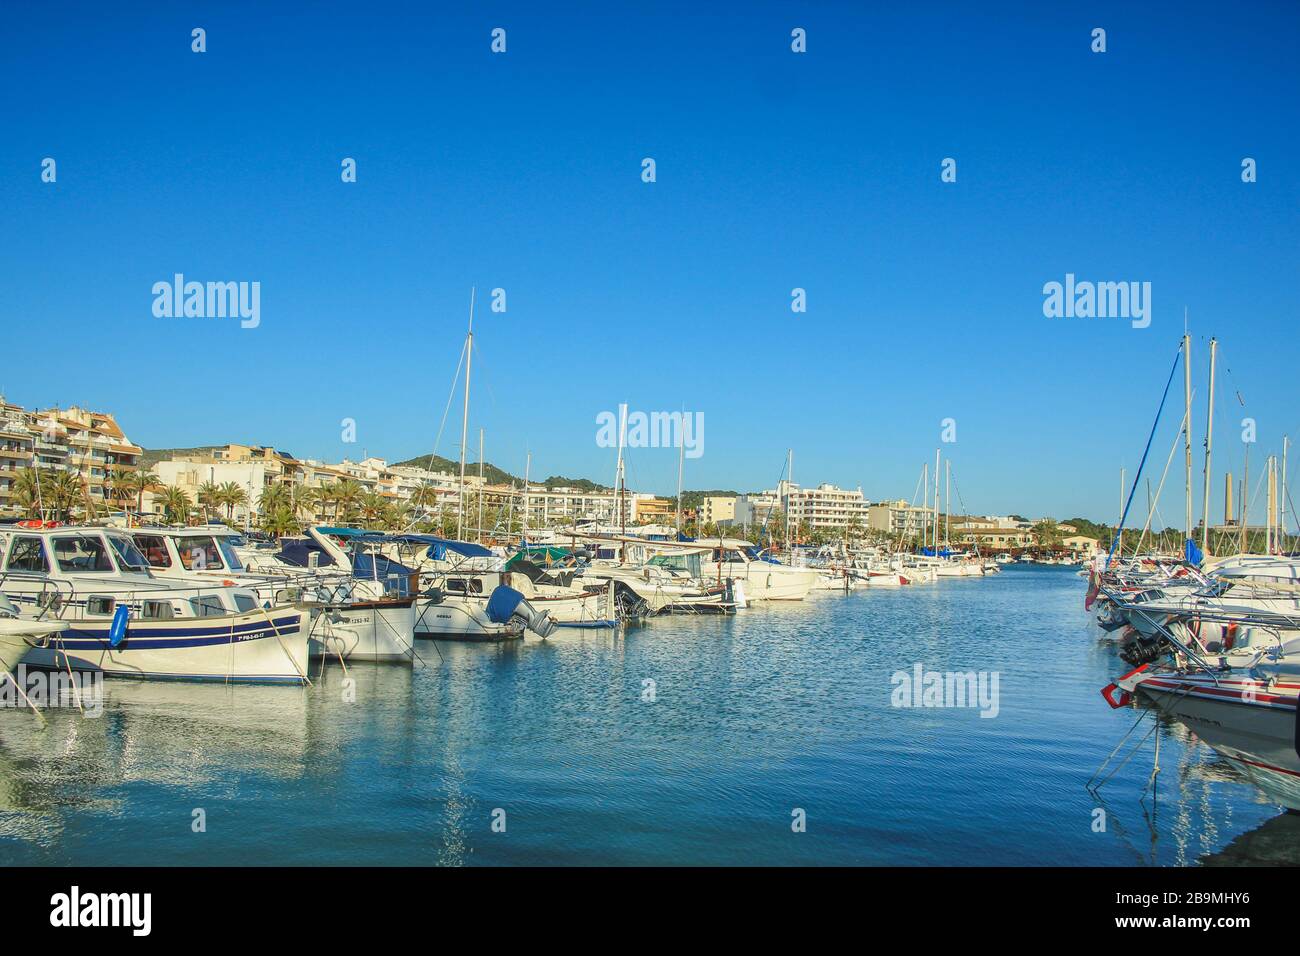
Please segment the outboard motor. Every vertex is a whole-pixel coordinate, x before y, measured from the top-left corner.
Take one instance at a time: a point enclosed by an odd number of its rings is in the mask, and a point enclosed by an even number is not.
[[[547,611],[537,611],[525,599],[522,593],[504,585],[500,585],[490,594],[486,608],[486,613],[489,620],[496,624],[507,624],[513,621],[519,621],[529,630],[543,638],[549,637],[557,625]]]
[[[1172,652],[1173,648],[1169,641],[1162,636],[1151,637],[1135,632],[1134,636],[1122,644],[1119,651],[1121,658],[1127,663],[1135,667],[1145,664],[1149,664]]]
[[[616,620],[620,622],[641,619],[647,615],[649,607],[648,602],[639,595],[636,591],[623,581],[613,580],[613,595]]]

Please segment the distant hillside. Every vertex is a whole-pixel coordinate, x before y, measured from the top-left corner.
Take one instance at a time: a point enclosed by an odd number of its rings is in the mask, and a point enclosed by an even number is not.
[[[432,471],[459,474],[459,463],[439,455],[425,455],[395,463],[398,466],[421,467]],[[491,484],[509,484],[516,481],[515,477],[491,463],[485,462],[483,472],[485,480]],[[477,462],[466,462],[466,475],[478,476],[479,470]]]
[[[144,449],[140,459],[140,466],[147,468],[151,468],[159,462],[178,456],[198,455],[209,454],[217,448],[224,448],[225,444],[218,446],[206,446],[186,448]]]

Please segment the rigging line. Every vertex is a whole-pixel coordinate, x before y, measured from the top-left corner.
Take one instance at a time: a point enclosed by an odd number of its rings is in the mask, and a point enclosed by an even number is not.
[[[1112,544],[1107,561],[1107,567],[1112,561],[1130,507],[1139,482],[1144,465],[1151,446],[1170,387],[1181,358],[1181,351],[1176,353],[1164,390],[1161,401],[1138,468],[1123,511],[1121,515],[1121,520]]]
[[[446,405],[433,447],[427,458],[427,472],[433,472],[434,461],[445,427],[450,408],[455,394],[461,368],[463,367],[468,339],[462,346],[460,355]],[[409,530],[417,525],[418,521],[413,515],[412,519],[406,523],[403,530]],[[429,486],[429,479],[427,475],[422,480],[421,485],[422,489]],[[427,512],[429,506],[427,502],[421,507]]]
[[[1158,510],[1158,504],[1162,490],[1168,475],[1172,460],[1177,449],[1188,419],[1188,410],[1185,411],[1178,430],[1176,431],[1168,458],[1154,497],[1152,501],[1151,509],[1134,552],[1136,554],[1141,553],[1141,549],[1154,517]]]

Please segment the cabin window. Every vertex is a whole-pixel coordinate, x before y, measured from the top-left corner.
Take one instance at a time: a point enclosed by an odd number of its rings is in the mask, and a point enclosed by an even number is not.
[[[111,534],[107,536],[117,557],[118,564],[123,571],[136,572],[147,572],[148,564],[144,556],[128,538]]]
[[[226,614],[226,610],[218,596],[209,595],[191,598],[189,603],[196,617],[222,616]]]
[[[447,580],[447,590],[451,592],[465,594],[463,593],[478,594],[483,593],[483,583],[481,579],[469,579],[451,578]]]
[[[151,600],[144,600],[142,604],[142,610],[141,615],[143,619],[154,620],[171,620],[174,616],[173,605],[169,601]]]
[[[109,616],[113,613],[115,605],[115,600],[112,596],[96,595],[92,595],[87,598],[86,611],[88,615],[99,616]]]
[[[220,553],[212,537],[194,537],[178,541],[178,550],[182,566],[187,570],[219,570],[224,568]]]
[[[54,556],[60,570],[69,573],[105,573],[114,571],[113,566],[103,542],[99,537],[88,535],[57,536],[53,540]]]
[[[296,603],[302,600],[302,590],[299,588],[285,588],[277,591],[275,597],[275,604],[289,604]]]
[[[47,573],[49,568],[42,539],[34,536],[16,536],[11,550],[7,566],[9,571],[19,571],[41,573]]]
[[[172,560],[163,537],[159,535],[138,534],[133,537],[137,548],[143,553],[150,568],[165,569],[172,567]]]
[[[237,610],[242,613],[252,611],[257,608],[256,600],[250,595],[238,593],[234,595],[234,599]]]

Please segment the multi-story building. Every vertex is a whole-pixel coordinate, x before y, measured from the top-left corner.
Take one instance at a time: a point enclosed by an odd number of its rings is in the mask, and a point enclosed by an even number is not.
[[[814,488],[806,489],[792,483],[783,483],[783,504],[793,525],[813,531],[844,531],[854,528],[865,530],[867,526],[867,515],[868,503],[863,497],[861,488],[853,490],[842,489],[826,482]]]
[[[701,499],[698,511],[699,520],[703,524],[716,524],[720,525],[734,523],[737,518],[737,496],[706,496]]]
[[[7,512],[16,509],[11,500],[18,471],[31,465],[34,457],[36,435],[28,425],[26,413],[20,406],[12,405],[0,397],[0,512]]]
[[[934,520],[934,512],[930,509],[913,505],[903,499],[870,503],[867,508],[867,526],[872,530],[903,538],[922,537],[931,531]]]

